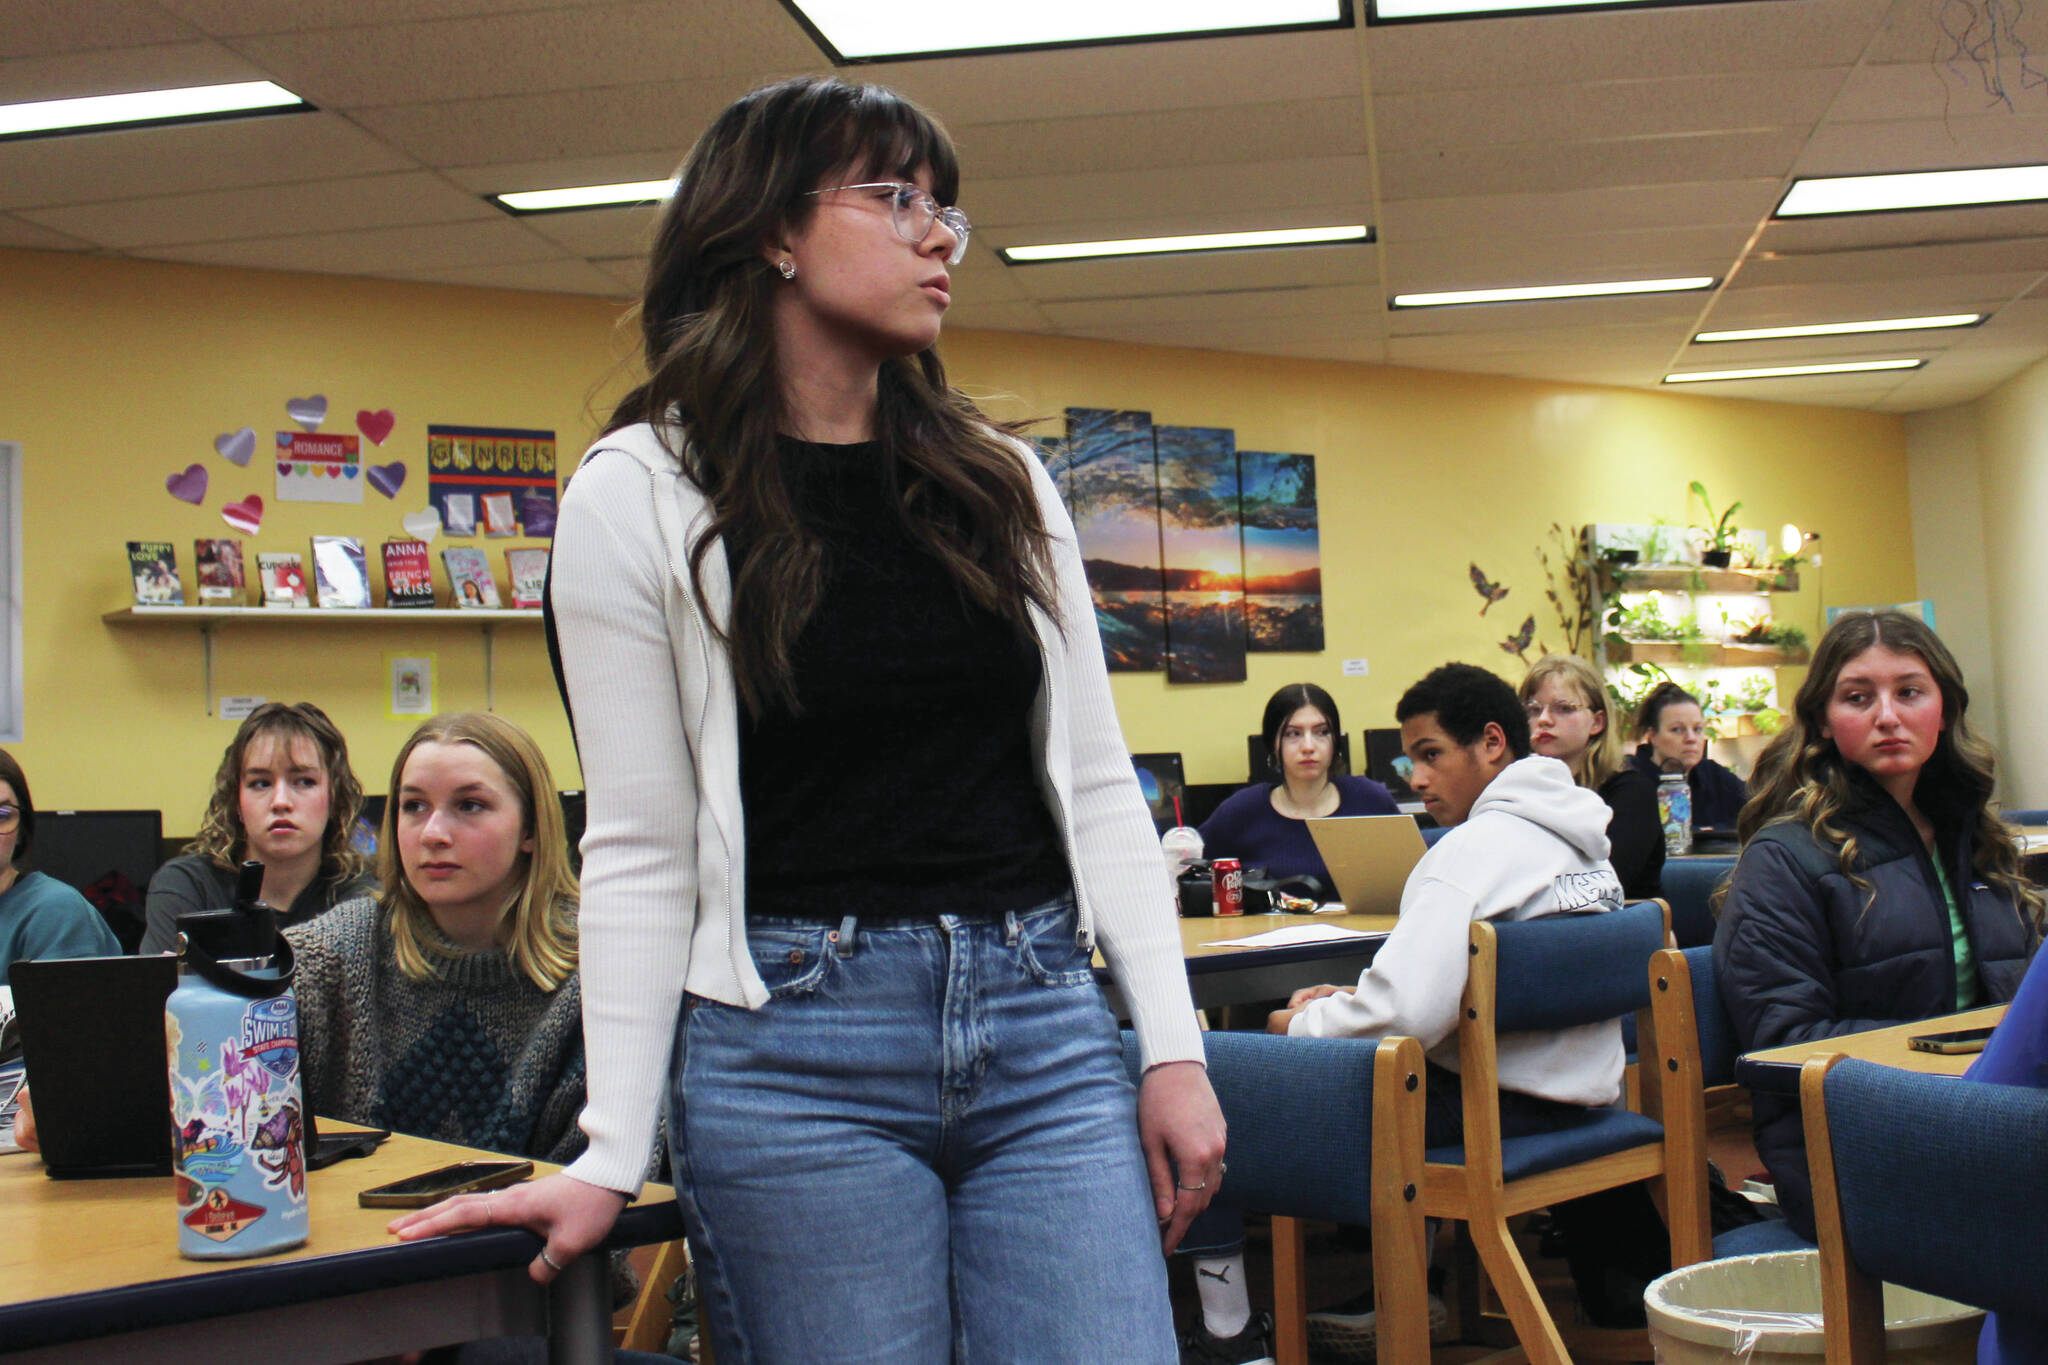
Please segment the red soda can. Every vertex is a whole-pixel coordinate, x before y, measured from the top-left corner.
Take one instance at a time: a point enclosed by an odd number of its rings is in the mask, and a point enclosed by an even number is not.
[[[1211,861],[1214,892],[1214,914],[1219,917],[1243,915],[1243,874],[1241,860],[1234,858],[1222,858]]]

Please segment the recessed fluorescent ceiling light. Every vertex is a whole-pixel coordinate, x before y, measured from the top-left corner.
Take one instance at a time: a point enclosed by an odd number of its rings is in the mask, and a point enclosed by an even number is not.
[[[1272,230],[1004,247],[999,254],[1012,264],[1123,256],[1169,254],[1371,242],[1372,230],[1363,224],[1331,227]]]
[[[1925,361],[1919,358],[1869,361],[1676,373],[1665,376],[1663,382],[1667,384],[1773,378],[1910,369],[1920,367]]]
[[[1674,0],[1374,0],[1368,14],[1369,23],[1385,23],[1412,20],[1452,18],[1559,9],[1587,9],[1668,5]]]
[[[1349,0],[1040,0],[1027,4],[1002,4],[973,0],[937,5],[901,0],[784,0],[838,61],[1126,41],[1272,29],[1349,26]]]
[[[77,132],[138,124],[156,124],[238,116],[311,107],[302,98],[268,81],[247,82],[0,105],[0,137]]]
[[[535,213],[584,208],[607,207],[655,202],[667,197],[673,188],[672,179],[494,194],[486,197],[516,213]]]
[[[1399,308],[1524,301],[1701,290],[1715,285],[1715,277],[1684,277],[1676,278],[1403,294],[1393,296],[1392,306]]]
[[[1722,342],[1962,327],[1974,325],[1983,319],[1983,313],[1961,314],[1763,328],[1701,332],[1692,339],[1696,342]]]
[[[2048,164],[1975,169],[1797,179],[1776,211],[1776,218],[2048,200]]]

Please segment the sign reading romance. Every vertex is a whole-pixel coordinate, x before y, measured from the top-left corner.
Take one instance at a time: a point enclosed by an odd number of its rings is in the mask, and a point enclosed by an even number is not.
[[[358,436],[281,431],[276,433],[277,495],[280,500],[359,503],[364,501],[364,486]]]

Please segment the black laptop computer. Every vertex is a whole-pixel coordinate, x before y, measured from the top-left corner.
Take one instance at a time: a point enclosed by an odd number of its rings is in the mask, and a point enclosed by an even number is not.
[[[16,961],[10,970],[28,1086],[32,1093],[39,1141],[49,1175],[60,1177],[167,1175],[172,1170],[171,1125],[163,1007],[177,982],[175,958],[156,956]]]

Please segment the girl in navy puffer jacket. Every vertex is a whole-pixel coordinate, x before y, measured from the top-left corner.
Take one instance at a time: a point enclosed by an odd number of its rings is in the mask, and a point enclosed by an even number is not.
[[[2012,998],[2039,937],[2043,895],[2023,878],[2014,838],[1991,809],[1994,756],[1965,722],[1968,694],[1954,658],[1929,627],[1901,612],[1846,614],[1822,638],[1788,724],[1759,759],[1752,797],[1738,823],[1744,846],[1721,909],[1714,947],[1717,978],[1744,1052],[1922,1019]],[[1753,1102],[1757,1146],[1793,1228],[1812,1239],[1811,1192],[1796,1098],[1757,1094]]]

